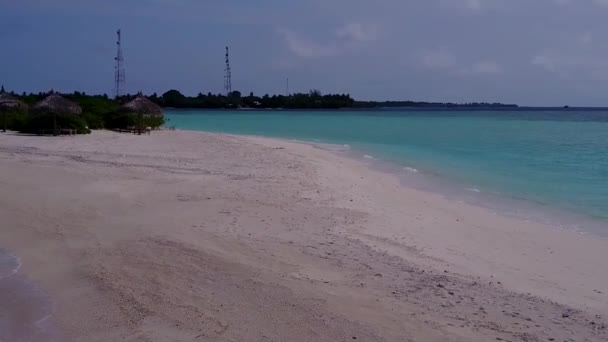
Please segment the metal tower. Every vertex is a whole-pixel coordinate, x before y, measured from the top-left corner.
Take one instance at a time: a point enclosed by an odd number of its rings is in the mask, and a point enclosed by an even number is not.
[[[228,96],[232,93],[231,76],[231,70],[229,58],[229,49],[230,48],[226,47],[226,56],[225,77],[225,87],[226,95]]]
[[[122,30],[118,29],[117,34],[117,53],[115,58],[115,94],[116,98],[120,97],[123,93],[124,89],[125,78],[124,59],[121,46],[121,31]]]

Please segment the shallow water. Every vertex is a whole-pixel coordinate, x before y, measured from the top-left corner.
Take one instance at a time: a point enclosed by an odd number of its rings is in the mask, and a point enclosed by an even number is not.
[[[440,191],[448,187],[452,195],[466,196],[481,194],[518,206],[510,211],[528,211],[532,208],[574,214],[570,218],[590,218],[579,222],[568,222],[562,225],[572,225],[583,230],[603,230],[608,234],[608,112],[579,110],[563,111],[391,111],[167,111],[168,126],[184,129],[277,137],[351,146],[353,152],[366,160],[391,163],[399,166],[406,182]]]
[[[20,273],[21,263],[19,258],[4,249],[0,249],[0,342],[57,342],[62,341],[59,332],[52,322],[52,316],[54,311],[53,303],[47,294]]]
[[[21,267],[21,261],[15,256],[7,251],[0,249],[0,281],[6,278],[10,277],[14,275],[18,272]]]

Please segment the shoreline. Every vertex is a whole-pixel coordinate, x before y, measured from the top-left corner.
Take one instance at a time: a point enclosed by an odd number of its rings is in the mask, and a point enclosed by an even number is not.
[[[10,341],[53,342],[60,342],[59,334],[52,320],[54,309],[52,301],[47,294],[20,272],[22,264],[20,258],[9,252],[0,248],[0,304],[0,339]]]
[[[608,224],[608,219],[542,202],[536,202],[528,198],[515,197],[508,194],[481,190],[471,184],[467,185],[445,176],[432,173],[413,162],[403,163],[374,156],[373,152],[355,148],[348,144],[333,143],[316,140],[308,140],[274,137],[258,135],[228,133],[199,130],[177,129],[177,131],[225,135],[225,136],[267,139],[307,145],[327,151],[340,157],[344,157],[361,162],[367,167],[380,173],[399,177],[402,186],[419,191],[432,193],[453,201],[462,202],[491,211],[499,215],[522,221],[531,221],[549,227],[551,231],[566,231],[608,240],[608,231],[602,231]],[[417,179],[410,179],[413,175]]]
[[[541,202],[530,199],[492,190],[488,190],[472,183],[464,183],[451,178],[444,174],[439,174],[431,172],[414,162],[400,163],[399,161],[380,159],[363,151],[351,150],[347,157],[367,162],[369,167],[377,171],[399,177],[402,185],[407,188],[433,193],[454,201],[459,201],[491,211],[500,215],[523,221],[531,221],[545,226],[549,226],[554,230],[575,232],[579,234],[588,234],[601,239],[608,239],[608,232],[606,228],[608,224],[608,219],[570,208],[560,207],[552,203]]]
[[[597,342],[605,338],[608,310],[608,271],[603,261],[608,255],[608,241],[588,235],[552,230],[543,225],[496,215],[489,210],[429,192],[404,187],[398,176],[369,168],[366,160],[351,159],[305,143],[269,138],[175,130],[154,132],[151,136],[141,137],[102,131],[74,138],[32,137],[0,134],[0,189],[16,195],[0,199],[0,214],[8,218],[8,228],[0,232],[0,239],[23,260],[22,272],[50,293],[56,303],[58,324],[70,339],[97,341],[162,337],[173,340],[257,340],[266,338],[328,341],[348,339],[377,340],[481,341],[530,337],[541,339],[585,338]]]
[[[409,115],[405,112],[382,115],[366,114],[329,112],[325,115],[312,112],[302,115],[290,115],[286,112],[274,114],[248,114],[235,111],[223,115],[204,112],[190,114],[180,111],[167,111],[167,119],[178,128],[223,133],[246,134],[307,141],[321,141],[340,144],[349,144],[369,155],[397,164],[415,167],[438,183],[432,190],[444,193],[448,191],[463,193],[456,185],[463,184],[482,191],[482,195],[504,197],[508,208],[525,209],[533,206],[537,212],[547,206],[547,217],[554,218],[556,209],[576,218],[561,217],[558,221],[566,221],[575,228],[577,221],[585,221],[583,226],[592,226],[588,230],[601,233],[608,224],[606,201],[607,192],[605,178],[601,170],[604,165],[601,151],[605,150],[601,138],[606,128],[595,114],[585,112],[563,117],[560,121],[551,117],[552,112],[526,115],[519,117],[512,112],[505,115],[467,113],[450,115],[415,113]],[[589,134],[586,138],[574,132],[589,127]],[[527,128],[519,135],[517,128],[520,123]],[[572,143],[559,143],[560,134]],[[526,142],[531,143],[529,152],[525,151]],[[340,129],[347,119],[347,130]],[[479,201],[484,205],[489,201],[485,198]],[[517,205],[522,200],[531,202]],[[586,154],[586,150],[598,152]],[[597,125],[589,124],[598,121]]]
[[[558,227],[551,223],[542,222],[535,219],[527,219],[516,214],[512,215],[497,211],[494,204],[482,205],[476,202],[471,202],[433,190],[421,189],[404,184],[398,172],[388,170],[379,165],[374,165],[375,159],[365,155],[358,158],[352,155],[346,156],[341,156],[334,151],[330,151],[317,147],[314,142],[300,141],[291,141],[287,139],[245,135],[237,135],[221,133],[209,133],[213,134],[221,134],[234,137],[244,137],[251,140],[266,143],[271,146],[282,143],[294,143],[322,150],[330,153],[342,160],[341,164],[377,179],[390,179],[390,188],[395,189],[395,194],[406,193],[432,201],[436,206],[438,201],[444,206],[454,210],[472,211],[476,214],[482,214],[487,221],[496,220],[521,226],[514,230],[508,232],[532,236],[538,241],[547,238],[547,249],[551,249],[550,244],[559,241],[560,248],[575,250],[567,245],[569,241],[583,240],[588,241],[595,241],[608,247],[608,238],[595,232],[587,231],[582,232],[568,227]],[[447,257],[442,252],[421,257],[419,261],[439,270],[446,265],[452,267],[457,266],[452,262],[445,263]],[[384,242],[383,251],[395,253],[392,241],[395,236],[376,236],[372,236],[367,242],[377,247]],[[524,293],[534,293],[540,296],[545,290],[541,287],[535,289],[517,284],[504,278],[502,284],[511,284],[513,290]],[[465,274],[475,274],[486,278],[491,281],[495,281],[500,278],[489,274],[498,272],[486,267],[486,274],[472,271],[477,267],[466,267],[460,271]],[[576,300],[555,294],[555,297],[547,296],[553,300],[570,305],[577,306]],[[593,299],[584,301],[586,306],[608,309],[608,300],[598,303]],[[363,211],[369,203],[357,206],[353,206],[352,202],[342,202],[341,205]],[[366,194],[373,193],[375,184],[368,184]],[[375,192],[376,198],[382,197],[384,190]],[[404,257],[413,257],[407,253],[396,253]],[[451,213],[455,216],[466,216],[466,214]],[[349,180],[356,182],[357,175]],[[433,242],[426,241],[432,249]],[[597,267],[607,271],[608,267]],[[436,259],[444,262],[435,263]],[[456,218],[457,223],[462,219]],[[428,259],[432,261],[427,264]],[[602,266],[599,262],[597,266]],[[502,231],[498,233],[506,233]],[[553,250],[550,254],[554,254]]]

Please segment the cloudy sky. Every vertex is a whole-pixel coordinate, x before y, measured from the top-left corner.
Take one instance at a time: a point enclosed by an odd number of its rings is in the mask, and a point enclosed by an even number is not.
[[[233,68],[233,87],[245,93],[284,93],[285,79],[289,76],[292,92],[317,88],[324,92],[349,93],[359,99],[407,99],[437,101],[495,101],[528,105],[577,105],[608,106],[608,0],[223,0],[0,0],[0,83],[18,92],[54,89],[62,91],[84,90],[90,93],[112,93],[116,28],[123,30],[128,92],[163,92],[174,87],[186,94],[223,91],[224,46],[230,45]]]

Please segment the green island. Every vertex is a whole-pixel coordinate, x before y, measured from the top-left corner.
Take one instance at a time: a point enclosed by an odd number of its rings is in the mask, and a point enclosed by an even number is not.
[[[165,124],[162,108],[195,109],[262,109],[317,110],[399,108],[514,108],[518,106],[495,103],[468,103],[464,104],[408,101],[357,101],[348,94],[323,94],[317,90],[311,90],[307,93],[296,93],[288,95],[269,95],[257,96],[252,93],[245,97],[238,91],[234,91],[227,95],[207,93],[191,97],[184,95],[177,90],[170,90],[161,95],[154,94],[146,96],[140,93],[133,95],[129,94],[112,99],[107,94],[99,95],[92,95],[77,91],[67,94],[59,94],[52,91],[33,94],[5,92],[3,87],[0,91],[0,112],[2,116],[2,128],[26,133],[41,134],[87,133],[95,129],[109,129],[139,132],[156,129]]]

